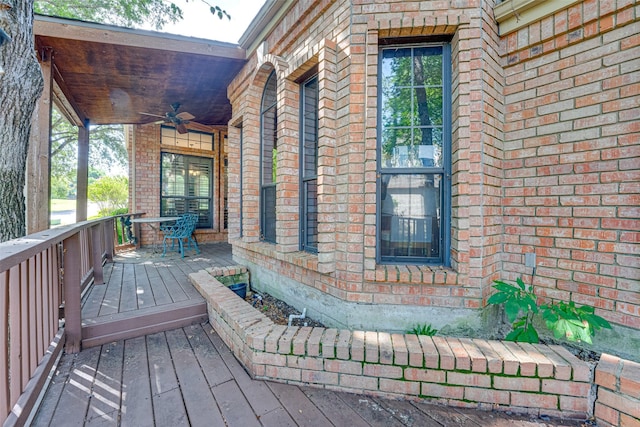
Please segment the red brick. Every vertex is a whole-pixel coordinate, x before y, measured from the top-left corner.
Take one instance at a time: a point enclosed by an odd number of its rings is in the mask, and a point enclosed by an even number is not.
[[[466,387],[464,390],[464,399],[470,401],[488,403],[494,405],[509,405],[510,401],[510,393],[507,391],[503,391],[490,389],[486,389],[474,387]]]
[[[560,410],[565,411],[576,412],[584,414],[588,413],[590,410],[589,398],[585,397],[576,397],[566,396],[560,395]]]
[[[493,387],[497,389],[506,390],[536,392],[540,392],[540,379],[536,378],[508,377],[503,377],[497,376],[493,378]]]
[[[620,427],[640,427],[640,414],[636,414],[636,416],[630,416],[626,414],[622,413],[620,415]]]
[[[547,409],[556,409],[558,406],[558,396],[550,395],[526,393],[515,392],[511,392],[511,405],[521,407],[527,407]]]
[[[407,380],[414,381],[430,382],[439,383],[446,383],[446,371],[443,371],[427,369],[405,368],[404,372],[404,376]]]
[[[620,375],[620,392],[640,400],[640,363],[627,360],[624,359],[622,371]]]
[[[462,385],[480,387],[487,388],[491,387],[492,380],[490,375],[484,375],[476,373],[470,373],[470,374],[455,372],[447,372],[447,384],[454,385]]]
[[[393,366],[373,364],[365,364],[363,368],[363,373],[365,376],[376,377],[392,378],[393,379],[402,378],[403,374],[403,369],[398,366]]]
[[[381,391],[405,395],[420,395],[420,382],[405,381],[401,381],[389,379],[381,378],[379,386]]]
[[[620,412],[601,403],[596,400],[594,415],[599,425],[603,424],[603,422],[613,426],[620,426]]]
[[[590,391],[591,385],[590,383],[586,383],[567,381],[562,381],[550,379],[544,379],[542,382],[542,392],[553,394],[573,396],[582,397],[586,397]]]
[[[359,362],[348,361],[336,360],[325,359],[324,364],[325,370],[332,372],[335,372],[343,374],[362,375],[362,364]]]
[[[359,376],[343,374],[339,376],[339,382],[340,386],[357,390],[378,390],[378,378],[372,377]]]
[[[464,398],[464,392],[465,388],[460,386],[451,386],[429,383],[422,383],[421,395],[434,398],[456,399],[460,400]]]

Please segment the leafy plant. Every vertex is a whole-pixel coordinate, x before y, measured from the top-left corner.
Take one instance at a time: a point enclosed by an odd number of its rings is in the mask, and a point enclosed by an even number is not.
[[[431,324],[418,324],[411,329],[406,333],[420,335],[433,336],[437,334],[438,330],[433,328],[432,328]]]
[[[568,303],[562,302],[558,302],[548,306],[544,306],[543,319],[545,320],[547,328],[554,332],[554,337],[558,339],[565,338],[570,341],[582,341],[591,344],[596,331],[602,328],[611,329],[611,325],[603,318],[594,314],[594,308],[590,306],[584,306],[577,307],[573,301]]]
[[[497,292],[489,298],[488,304],[504,305],[505,314],[512,325],[512,331],[504,338],[509,341],[539,343],[539,335],[534,325],[534,319],[536,315],[540,314],[545,322],[547,328],[552,331],[556,339],[564,339],[574,342],[585,342],[591,344],[596,331],[602,328],[611,329],[611,325],[603,318],[594,314],[594,308],[586,305],[578,307],[574,302],[565,303],[561,301],[538,305],[538,300],[531,286],[526,286],[522,279],[518,278],[515,285],[499,280],[494,281]]]

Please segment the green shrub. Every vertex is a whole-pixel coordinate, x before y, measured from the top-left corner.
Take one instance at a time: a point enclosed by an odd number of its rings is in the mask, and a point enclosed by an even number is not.
[[[497,292],[489,298],[488,304],[504,305],[505,314],[512,325],[512,331],[504,338],[509,341],[539,343],[539,335],[534,325],[534,317],[540,314],[545,323],[546,327],[551,331],[556,339],[564,339],[574,342],[584,342],[591,344],[596,331],[602,328],[611,329],[611,325],[603,318],[594,314],[594,308],[584,305],[579,307],[573,302],[566,303],[561,301],[539,305],[532,286],[526,286],[522,279],[518,278],[515,285],[498,280],[494,281]]]

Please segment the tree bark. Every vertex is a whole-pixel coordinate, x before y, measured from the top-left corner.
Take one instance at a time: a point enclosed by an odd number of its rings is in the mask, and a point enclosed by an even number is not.
[[[0,27],[13,39],[0,47],[0,66],[4,71],[0,76],[0,242],[23,236],[25,232],[25,166],[31,128],[31,122],[36,103],[43,90],[43,76],[35,54],[33,30],[33,0],[0,0]]]

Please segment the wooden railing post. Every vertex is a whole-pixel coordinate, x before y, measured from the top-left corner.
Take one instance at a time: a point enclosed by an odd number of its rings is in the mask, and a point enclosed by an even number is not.
[[[112,218],[102,223],[104,240],[103,247],[106,254],[106,258],[108,262],[113,262],[114,248],[114,227],[117,223],[117,219]]]
[[[65,307],[65,326],[66,340],[65,351],[68,353],[78,353],[81,349],[81,283],[82,279],[81,266],[81,249],[80,234],[78,232],[63,241],[64,256],[63,263],[64,273],[63,277],[64,285]]]
[[[102,257],[103,253],[103,237],[104,233],[103,222],[91,227],[91,250],[94,281],[95,286],[104,284]]]

